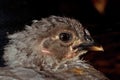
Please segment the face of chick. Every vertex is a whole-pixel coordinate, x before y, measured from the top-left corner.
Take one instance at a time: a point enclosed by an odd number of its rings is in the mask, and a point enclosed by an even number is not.
[[[62,26],[66,28],[62,29],[64,28],[60,29],[57,28],[58,30],[55,29],[55,31],[50,31],[53,32],[50,36],[50,37],[45,38],[43,41],[41,49],[40,49],[43,54],[44,55],[48,55],[52,57],[54,57],[59,61],[61,61],[63,59],[67,59],[75,57],[77,55],[78,55],[77,49],[72,49],[76,46],[79,45],[79,44],[84,42],[84,37],[83,39],[79,39],[79,38],[74,30],[70,29],[66,29],[70,27],[71,26],[64,26],[64,25]]]
[[[46,37],[41,40],[43,41],[39,41],[42,39],[39,40],[38,38],[37,46],[38,44],[37,48],[39,48],[38,50],[38,54],[39,52],[44,56],[49,56],[49,58],[54,58],[54,60],[58,63],[60,63],[65,60],[70,60],[76,57],[78,57],[75,59],[78,59],[80,55],[84,54],[85,52],[86,54],[87,49],[84,49],[84,46],[81,45],[86,44],[88,44],[93,42],[93,41],[88,31],[82,27],[82,26],[78,21],[71,19],[66,18],[62,18],[62,20],[61,22],[58,18],[56,19],[55,19],[53,23],[54,23],[53,28],[54,29],[49,30],[47,33]]]

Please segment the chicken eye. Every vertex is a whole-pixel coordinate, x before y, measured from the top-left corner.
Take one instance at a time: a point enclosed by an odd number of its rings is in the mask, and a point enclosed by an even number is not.
[[[72,40],[72,34],[68,33],[60,33],[59,35],[59,39],[64,42],[68,42]]]

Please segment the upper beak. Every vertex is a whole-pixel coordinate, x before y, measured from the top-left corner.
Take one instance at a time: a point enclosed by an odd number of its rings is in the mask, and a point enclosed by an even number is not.
[[[74,47],[73,49],[78,49],[78,51],[83,50],[96,51],[104,51],[103,47],[100,45],[93,42],[89,43],[83,43],[79,45]]]
[[[93,51],[104,51],[103,47],[100,45],[91,45],[93,46],[89,46],[88,49],[88,50]]]

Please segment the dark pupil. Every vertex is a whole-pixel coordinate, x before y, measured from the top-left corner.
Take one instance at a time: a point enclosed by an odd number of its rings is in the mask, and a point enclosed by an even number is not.
[[[60,40],[66,42],[70,41],[72,37],[72,35],[68,33],[61,33],[59,36]]]

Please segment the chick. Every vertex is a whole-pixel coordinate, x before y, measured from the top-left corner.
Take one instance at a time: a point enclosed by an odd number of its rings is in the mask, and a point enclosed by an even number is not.
[[[9,43],[5,46],[4,58],[6,62],[7,67],[9,67],[9,69],[3,69],[3,72],[7,70],[9,73],[9,71],[13,73],[17,78],[19,80],[32,80],[30,75],[34,73],[35,74],[39,75],[39,77],[34,77],[34,80],[108,80],[104,75],[95,69],[83,60],[79,59],[80,56],[84,54],[89,50],[94,50],[101,51],[104,49],[100,46],[96,46],[95,43],[87,29],[84,28],[81,23],[74,19],[64,17],[54,16],[49,16],[51,17],[44,18],[40,20],[34,20],[31,26],[26,26],[24,31],[18,32],[8,36],[9,39]]]

